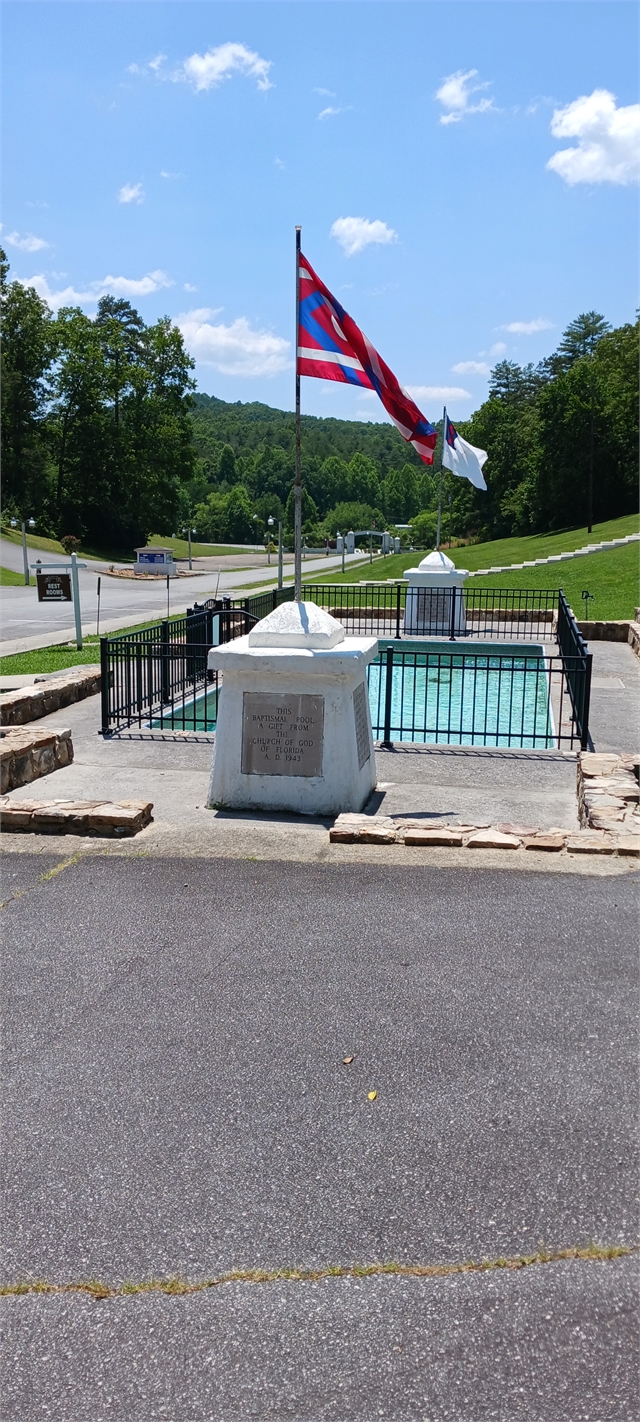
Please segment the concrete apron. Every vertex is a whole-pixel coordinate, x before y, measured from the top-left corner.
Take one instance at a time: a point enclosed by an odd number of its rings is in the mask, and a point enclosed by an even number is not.
[[[37,725],[52,731],[58,724],[71,725],[75,755],[73,764],[11,793],[13,799],[48,799],[145,798],[154,802],[153,823],[129,841],[108,841],[74,835],[1,834],[0,851],[22,854],[60,855],[60,862],[79,855],[228,858],[390,866],[521,869],[531,872],[607,875],[635,872],[633,863],[614,856],[551,854],[529,850],[503,851],[329,843],[330,819],[269,813],[217,811],[205,808],[213,751],[213,736],[157,735],[141,738],[135,731],[104,740],[98,733],[100,708],[96,695],[41,720]],[[577,830],[576,756],[546,753],[470,751],[458,747],[425,748],[411,746],[391,752],[376,752],[378,787],[367,807],[370,814],[422,814],[425,824],[455,824],[456,820],[521,821],[546,829],[555,824]]]

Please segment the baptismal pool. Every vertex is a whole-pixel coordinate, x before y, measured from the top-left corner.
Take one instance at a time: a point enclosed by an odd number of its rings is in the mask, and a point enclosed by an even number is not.
[[[374,740],[462,745],[513,746],[535,749],[550,749],[557,743],[550,694],[551,674],[543,645],[514,645],[456,641],[455,645],[443,640],[393,641],[380,640],[378,657],[368,668],[369,696]],[[152,728],[177,729],[207,732],[215,731],[218,691],[213,685],[171,707],[151,722]],[[389,674],[391,691],[387,697],[387,681]]]
[[[537,749],[550,748],[555,744],[548,662],[542,645],[462,643],[402,641],[381,643],[379,656],[369,669],[369,695],[374,739],[460,745],[515,746]],[[390,705],[387,695],[388,650],[392,649]]]

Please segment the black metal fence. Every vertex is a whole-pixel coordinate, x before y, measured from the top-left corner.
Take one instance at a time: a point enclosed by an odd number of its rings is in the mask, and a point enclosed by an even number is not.
[[[353,635],[379,637],[382,651],[368,671],[374,736],[385,744],[406,740],[453,744],[587,747],[592,658],[563,594],[553,590],[507,590],[482,587],[443,592],[418,588],[407,615],[407,586],[306,585],[304,596],[324,607]],[[217,715],[218,677],[206,669],[209,648],[241,635],[282,602],[294,599],[289,587],[234,600],[227,597],[195,605],[184,617],[162,622],[142,631],[101,639],[103,735],[135,724],[165,730],[214,730]],[[407,645],[407,624],[451,645],[422,650]],[[559,654],[540,648],[500,649],[499,642],[548,643],[557,636]],[[496,643],[496,648],[453,648],[460,638]]]
[[[208,652],[214,642],[225,642],[247,631],[257,619],[244,611],[220,604],[217,609],[204,607],[183,617],[167,620],[136,632],[101,639],[101,687],[102,733],[107,735],[117,730],[135,725],[170,730],[205,730],[214,729],[217,715],[218,676],[207,669]]]
[[[517,652],[496,649],[495,653],[482,650],[419,650],[388,640],[367,670],[373,735],[386,749],[401,741],[476,746],[512,746],[531,749],[588,747],[588,722],[581,718],[579,706],[587,704],[591,670],[590,661],[578,656],[546,655],[523,648]]]
[[[375,584],[304,585],[304,597],[325,608],[353,635],[401,638],[419,635],[446,637],[452,640],[462,638],[534,640],[552,636],[558,613],[558,590],[495,589],[477,585],[443,590],[411,587],[406,583]]]

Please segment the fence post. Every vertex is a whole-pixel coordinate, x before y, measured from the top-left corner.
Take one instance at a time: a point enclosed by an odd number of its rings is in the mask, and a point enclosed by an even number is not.
[[[449,640],[455,641],[456,606],[456,595],[457,589],[454,587],[451,588],[451,609],[450,632]]]
[[[394,650],[392,645],[387,647],[386,658],[385,701],[383,735],[382,746],[386,749],[393,749],[393,743],[391,739],[391,724],[393,679],[393,664]]]
[[[581,736],[581,748],[584,752],[589,749],[589,723],[590,701],[592,666],[592,654],[588,654],[585,658],[585,674],[581,724],[580,728]]]
[[[396,631],[395,636],[398,641],[400,638],[401,602],[401,594],[402,588],[400,583],[398,582],[396,590]]]
[[[168,704],[170,697],[169,656],[169,624],[168,620],[163,620],[161,624],[161,689],[162,705]]]
[[[109,653],[109,639],[103,636],[100,640],[101,689],[101,734],[107,736],[110,732],[110,676]]]

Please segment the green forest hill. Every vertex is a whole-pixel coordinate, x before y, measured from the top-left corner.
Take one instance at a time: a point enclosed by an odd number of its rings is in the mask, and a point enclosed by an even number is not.
[[[230,404],[195,391],[193,364],[179,329],[166,317],[148,326],[127,300],[102,296],[94,319],[75,306],[54,313],[34,290],[10,279],[8,261],[0,248],[0,304],[2,320],[2,458],[5,519],[33,520],[34,536],[45,539],[78,538],[82,552],[127,558],[153,534],[167,540],[191,528],[197,542],[245,544],[263,539],[271,520],[282,520],[287,542],[293,533],[294,415],[259,403]],[[485,493],[446,472],[442,480],[444,531],[455,538],[479,542],[572,529],[591,521],[598,523],[631,514],[638,509],[638,322],[612,329],[603,316],[591,310],[570,322],[554,354],[535,366],[503,360],[491,372],[488,397],[468,422],[458,422],[459,433],[487,452]],[[388,528],[399,533],[404,546],[434,547],[440,480],[440,436],[433,466],[426,466],[391,424],[302,417],[303,528],[308,544],[316,546],[351,528]]]

